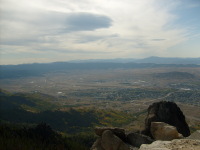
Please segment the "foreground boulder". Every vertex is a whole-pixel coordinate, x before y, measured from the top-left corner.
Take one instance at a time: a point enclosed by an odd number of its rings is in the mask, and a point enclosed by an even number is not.
[[[154,140],[149,137],[138,133],[133,132],[128,134],[127,135],[127,143],[135,147],[139,147],[143,144],[151,144]]]
[[[170,141],[170,140],[182,138],[183,136],[179,133],[178,132],[176,128],[177,127],[175,127],[163,122],[151,122],[151,134],[155,140],[157,140]]]
[[[140,149],[138,150],[200,150],[200,140],[183,139],[174,139],[176,140],[168,141],[156,141],[151,144],[145,144],[141,145]]]
[[[104,150],[101,144],[101,138],[98,138],[94,143],[90,149],[91,150]]]
[[[126,139],[125,130],[123,128],[111,127],[96,127],[94,130],[96,135],[101,136],[102,136],[103,132],[107,130],[108,130],[112,131],[115,135],[124,141],[126,141]]]
[[[121,133],[122,132],[121,128],[119,131],[117,128],[96,128],[95,130],[96,134],[100,136],[93,145],[91,149],[92,150],[131,150],[131,146],[130,146],[127,144],[121,139],[116,135],[115,134],[116,130],[117,131]],[[124,131],[123,133],[125,134]]]
[[[130,150],[129,146],[126,144],[119,138],[114,134],[113,133],[113,132],[109,130],[105,130],[102,135],[102,138],[101,143],[102,147],[106,150]]]
[[[161,101],[162,102],[153,103],[153,104],[149,106],[147,116],[145,120],[145,129],[141,132],[144,134],[148,136],[153,137],[150,130],[151,130],[151,122],[164,122],[175,127],[176,127],[177,131],[183,135],[185,137],[189,136],[190,135],[190,131],[188,125],[185,120],[185,117],[179,107],[173,102]]]

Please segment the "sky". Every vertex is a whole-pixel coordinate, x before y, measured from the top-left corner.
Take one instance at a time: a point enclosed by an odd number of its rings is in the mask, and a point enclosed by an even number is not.
[[[0,0],[0,65],[11,64],[36,63],[44,63],[60,61],[80,60],[89,59],[102,59],[125,58],[143,58],[152,56],[167,57],[200,57],[200,0],[19,0]]]

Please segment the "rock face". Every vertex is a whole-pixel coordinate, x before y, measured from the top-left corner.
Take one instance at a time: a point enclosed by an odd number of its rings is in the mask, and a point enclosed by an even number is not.
[[[151,134],[155,140],[157,140],[170,141],[170,140],[182,138],[183,136],[179,133],[178,132],[176,128],[176,127],[170,125],[163,122],[151,122],[151,130],[150,128]]]
[[[176,127],[179,133],[180,133],[185,137],[189,136],[190,135],[190,131],[188,126],[185,120],[185,117],[179,107],[173,102],[172,102],[160,101],[162,102],[153,103],[153,104],[149,106],[148,111],[147,118],[146,116],[145,123],[145,129],[142,133],[148,136],[152,137],[150,130],[151,128],[151,122],[164,122],[168,124]]]
[[[92,146],[90,150],[104,150],[102,146],[101,145],[101,138],[98,138],[94,143]]]
[[[200,150],[200,140],[183,139],[174,139],[176,140],[168,141],[156,141],[151,144],[145,144],[141,145],[140,149],[138,150]]]
[[[130,146],[128,145],[117,136],[115,134],[116,130],[117,132],[118,133],[123,131],[121,129],[118,130],[117,128],[96,128],[95,130],[96,134],[98,134],[100,136],[93,145],[91,149],[92,150],[131,150]],[[124,134],[125,136],[125,133],[123,132]]]
[[[102,135],[101,143],[102,147],[106,150],[130,150],[129,146],[122,141],[121,139],[114,135],[112,131],[108,130],[105,130]]]
[[[143,144],[151,144],[154,140],[147,136],[137,133],[132,132],[132,133],[127,134],[127,143],[133,146],[138,147],[139,147]]]
[[[111,131],[118,137],[124,141],[126,141],[126,139],[125,130],[123,128],[119,128],[105,127],[97,127],[93,130],[95,130],[96,135],[101,136],[102,136],[103,132],[106,130],[110,130]]]

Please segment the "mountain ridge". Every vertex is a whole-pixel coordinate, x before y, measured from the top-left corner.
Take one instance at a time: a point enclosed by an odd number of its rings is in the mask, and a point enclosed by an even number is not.
[[[114,59],[85,60],[81,61],[79,60],[75,61],[46,63],[21,64],[17,65],[0,65],[0,79],[11,78],[21,78],[25,77],[42,76],[47,73],[58,72],[63,72],[74,70],[98,70],[119,69],[135,69],[148,68],[169,67],[200,67],[200,58],[173,58],[151,57],[147,57],[149,58],[139,59],[122,59],[124,58]]]
[[[66,63],[147,63],[164,64],[196,64],[200,65],[200,57],[191,58],[189,57],[181,58],[183,57],[164,57],[150,56],[152,57],[140,58],[122,58],[104,59],[92,59],[76,60],[64,61],[60,61],[45,63],[27,63],[19,64],[13,65],[15,64],[4,65],[0,65],[1,66],[15,66],[28,65],[32,65],[49,64]]]
[[[96,59],[80,60],[76,60],[68,61],[72,63],[76,63],[93,62],[104,62],[121,63],[128,63],[132,62],[137,63],[147,63],[164,64],[200,64],[200,57],[194,58],[187,58],[171,57],[164,57],[150,56],[152,57],[140,58],[123,58],[107,59]]]

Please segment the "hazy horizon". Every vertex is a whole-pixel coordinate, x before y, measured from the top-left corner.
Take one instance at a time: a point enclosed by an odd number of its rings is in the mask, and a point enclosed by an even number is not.
[[[178,62],[181,64],[185,64],[183,62],[185,60],[189,61],[187,60],[192,60],[194,61],[196,59],[200,59],[200,57],[164,57],[152,56],[148,56],[150,57],[138,58],[119,58],[103,59],[77,59],[65,61],[66,60],[61,61],[57,61],[43,62],[33,62],[27,63],[11,64],[0,64],[1,66],[12,65],[18,65],[35,64],[43,64],[60,63],[89,63],[96,62],[96,63],[100,62],[98,63],[104,62],[113,63],[111,62],[118,63],[138,63],[138,60],[139,61],[150,59],[152,60],[149,61],[153,61],[152,59],[154,59],[159,65],[159,61],[161,60],[158,60],[158,62],[156,61],[156,57],[158,59],[166,60],[168,61],[172,59],[174,59],[174,61],[182,60],[182,62],[183,63]],[[147,62],[139,62],[139,63],[149,63]],[[165,63],[163,64],[167,64],[169,63]],[[194,63],[190,63],[188,64],[192,64]],[[176,64],[176,63],[177,62],[173,63]],[[154,62],[150,62],[152,63]],[[161,62],[160,64],[162,64]],[[175,60],[176,59],[178,60]]]
[[[145,58],[153,56],[162,57],[195,58],[200,58],[200,29],[199,31],[200,20],[198,14],[200,14],[200,0],[139,0],[126,0],[122,1],[118,0],[95,0],[97,1],[87,0],[76,1],[70,0],[40,0],[30,1],[22,0],[16,3],[16,0],[2,0],[0,8],[1,12],[0,17],[0,65],[13,64],[42,63],[77,60],[102,59],[130,58]]]

